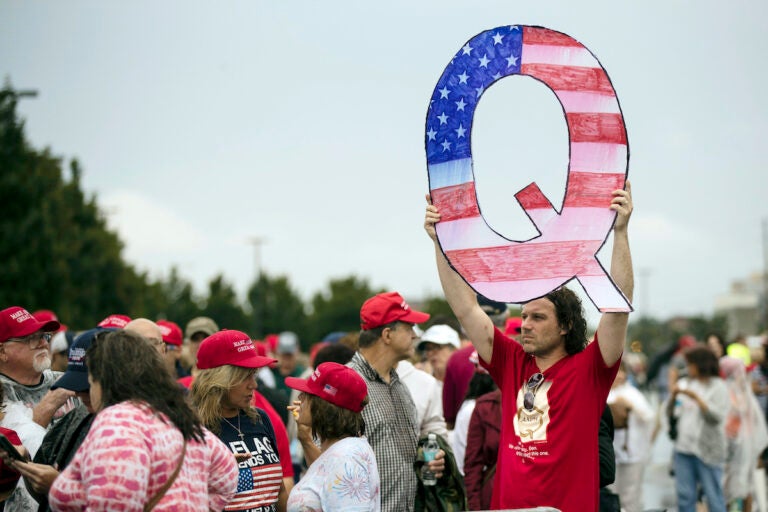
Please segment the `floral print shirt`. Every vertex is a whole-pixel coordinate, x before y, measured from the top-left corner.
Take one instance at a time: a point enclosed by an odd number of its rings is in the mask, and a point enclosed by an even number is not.
[[[318,457],[291,492],[288,501],[288,512],[304,512],[328,510],[379,512],[381,508],[380,499],[380,480],[374,452],[364,437],[350,437],[337,441]]]

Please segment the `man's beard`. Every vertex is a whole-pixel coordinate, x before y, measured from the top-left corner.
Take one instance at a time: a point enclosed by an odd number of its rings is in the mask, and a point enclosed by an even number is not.
[[[50,355],[46,350],[45,358],[39,358],[37,354],[35,356],[33,360],[33,367],[36,372],[42,373],[46,370],[50,369],[52,361]]]

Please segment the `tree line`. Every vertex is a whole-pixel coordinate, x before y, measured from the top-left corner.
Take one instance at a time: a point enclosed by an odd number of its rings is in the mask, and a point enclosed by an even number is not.
[[[177,322],[182,328],[194,316],[205,315],[214,318],[220,326],[245,331],[255,338],[290,329],[298,334],[304,350],[330,332],[359,330],[359,308],[368,297],[385,290],[371,288],[368,279],[353,275],[330,280],[325,290],[317,291],[306,305],[286,276],[272,276],[262,272],[249,287],[244,301],[239,299],[233,285],[220,274],[210,280],[204,293],[198,295],[176,266],[171,269],[167,278],[153,279],[123,259],[124,243],[108,228],[104,212],[99,209],[95,194],[86,196],[81,187],[82,168],[76,158],[69,162],[69,179],[65,179],[65,161],[47,148],[39,150],[31,146],[24,135],[24,124],[16,112],[18,95],[7,82],[0,92],[0,202],[3,214],[0,218],[0,306],[20,305],[32,309],[52,309],[71,329],[88,329],[110,314],[119,313],[134,317],[165,318]],[[663,345],[679,334],[663,322],[642,318],[630,325],[630,339],[643,339],[647,352]],[[421,308],[433,314],[451,314],[447,304],[441,297],[425,298]],[[696,331],[724,330],[722,319],[693,318]]]

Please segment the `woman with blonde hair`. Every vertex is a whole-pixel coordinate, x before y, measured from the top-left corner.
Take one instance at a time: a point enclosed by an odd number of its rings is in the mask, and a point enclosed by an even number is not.
[[[264,512],[284,510],[288,494],[283,483],[283,474],[273,426],[266,412],[250,406],[256,387],[256,373],[258,369],[273,363],[275,359],[259,356],[253,343],[246,333],[234,330],[221,330],[202,340],[197,355],[197,365],[198,373],[191,387],[191,399],[204,425],[218,436],[235,456],[239,464],[238,490],[225,510],[248,510],[257,509]]]
[[[49,494],[50,507],[55,510],[188,510],[193,511],[222,510],[237,486],[237,468],[235,460],[218,439],[204,428],[199,419],[187,403],[183,391],[167,371],[159,353],[146,339],[128,331],[121,330],[98,335],[86,352],[91,404],[97,414],[86,437],[70,463],[52,484]]]

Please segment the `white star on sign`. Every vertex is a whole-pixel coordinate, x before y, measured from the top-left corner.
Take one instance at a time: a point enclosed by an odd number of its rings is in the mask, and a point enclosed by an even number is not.
[[[443,143],[441,143],[441,144],[443,148],[443,152],[448,151],[450,148],[451,143],[446,140],[448,139],[444,139]]]
[[[486,55],[479,59],[480,63],[480,67],[484,67],[487,68],[487,66],[490,61],[491,60],[487,58],[487,53]]]
[[[518,58],[511,54],[507,59],[506,59],[508,63],[508,67],[510,67],[514,65],[517,65],[517,60]]]
[[[478,99],[483,92],[485,88],[481,85],[479,88],[475,88],[477,94]]]
[[[518,30],[519,32],[519,26],[515,25],[514,26],[510,26],[510,31]]]
[[[463,128],[462,124],[460,124],[459,128],[455,129],[458,135],[457,138],[461,138],[465,136],[464,135],[466,131],[467,130]]]
[[[447,99],[450,91],[444,85],[444,88],[439,90],[440,94],[441,94],[440,99]]]
[[[465,71],[460,75],[458,75],[460,85],[461,84],[466,84],[467,82],[468,76],[466,73],[466,71]]]
[[[503,36],[497,33],[493,36],[494,44],[494,45],[503,43],[502,42]]]
[[[428,140],[435,140],[436,133],[437,133],[434,129],[430,128],[431,129],[427,132],[428,138]]]
[[[462,98],[457,102],[455,102],[457,106],[457,111],[464,111],[464,106],[465,108],[466,104],[463,100],[463,98]]]
[[[469,55],[471,52],[473,48],[468,43],[462,48],[463,52],[463,55]]]
[[[447,121],[448,117],[444,112],[439,116],[437,116],[440,121],[440,124],[447,124]]]
[[[499,72],[498,72],[492,76],[493,80],[497,80],[501,77],[501,73]]]

